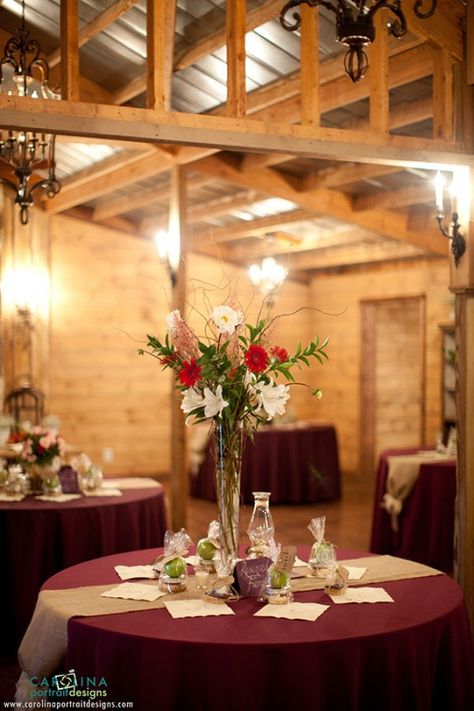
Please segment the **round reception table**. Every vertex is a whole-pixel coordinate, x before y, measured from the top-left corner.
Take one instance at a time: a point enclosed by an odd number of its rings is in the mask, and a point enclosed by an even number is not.
[[[397,525],[394,530],[390,515],[381,505],[386,489],[389,466],[388,460],[391,455],[400,456],[414,454],[420,450],[411,448],[385,451],[381,453],[378,466],[374,502],[370,551],[375,553],[392,555],[416,561],[449,573],[453,571],[454,527],[454,517],[456,490],[456,462],[452,460],[431,461],[424,463],[420,459],[419,474],[412,490],[403,503],[403,507],[397,519]]]
[[[67,652],[59,670],[73,670],[77,676],[107,680],[107,700],[133,702],[136,710],[248,711],[314,709],[321,711],[352,711],[366,709],[425,711],[463,711],[474,706],[474,661],[469,625],[461,589],[445,574],[378,584],[391,595],[395,603],[335,605],[322,590],[297,593],[294,600],[322,603],[330,607],[314,622],[252,617],[263,604],[251,597],[232,604],[233,616],[173,619],[166,608],[70,619],[67,628]],[[148,550],[107,557],[78,565],[53,576],[42,589],[53,590],[119,582],[113,566],[149,563],[157,551]],[[341,559],[364,555],[351,551],[338,551]],[[300,557],[308,557],[308,547],[298,548]]]
[[[121,496],[98,497],[85,497],[62,503],[48,502],[29,497],[20,502],[0,502],[0,555],[2,574],[2,584],[0,588],[0,602],[3,613],[0,644],[2,653],[10,653],[17,648],[33,612],[40,587],[48,577],[69,566],[100,556],[152,546],[162,545],[167,524],[164,492],[161,486],[149,488],[123,490]]]
[[[241,487],[242,501],[248,503],[253,501],[252,491],[270,491],[272,503],[311,503],[321,501],[332,501],[340,498],[341,491],[337,435],[333,425],[319,425],[287,425],[263,427],[255,433],[253,441],[249,439],[245,442],[242,460]],[[191,495],[197,498],[215,500],[213,440],[206,447],[203,461],[197,471],[191,478]]]

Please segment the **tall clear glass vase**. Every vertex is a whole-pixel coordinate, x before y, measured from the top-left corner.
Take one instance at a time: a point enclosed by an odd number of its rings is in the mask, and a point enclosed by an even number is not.
[[[223,561],[230,572],[238,556],[239,536],[240,490],[243,443],[243,431],[232,422],[224,421],[215,423],[215,484],[221,540],[221,553]]]

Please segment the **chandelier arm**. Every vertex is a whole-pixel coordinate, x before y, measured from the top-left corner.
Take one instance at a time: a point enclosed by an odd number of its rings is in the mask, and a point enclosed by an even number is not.
[[[295,31],[299,29],[301,25],[301,14],[297,12],[292,13],[293,22],[286,20],[285,17],[289,11],[304,4],[314,8],[315,7],[322,6],[333,12],[338,16],[342,16],[344,9],[344,4],[343,0],[336,0],[339,6],[340,7],[335,6],[330,0],[289,0],[282,9],[279,16],[281,26],[286,30],[291,31]]]
[[[372,18],[376,12],[384,8],[388,10],[396,16],[397,21],[389,25],[389,34],[398,39],[399,39],[405,35],[407,31],[407,26],[406,19],[400,4],[399,0],[395,0],[395,2],[389,2],[385,0],[379,0],[375,5],[371,7],[367,14],[367,17]]]
[[[16,194],[17,191],[17,185],[8,179],[3,177],[0,177],[0,184],[2,184],[12,189]]]
[[[414,11],[415,15],[421,19],[425,19],[429,18],[433,15],[437,8],[438,0],[426,0],[426,1],[431,3],[431,7],[428,7],[427,11],[422,11],[421,9],[425,1],[425,0],[416,0],[414,4]]]

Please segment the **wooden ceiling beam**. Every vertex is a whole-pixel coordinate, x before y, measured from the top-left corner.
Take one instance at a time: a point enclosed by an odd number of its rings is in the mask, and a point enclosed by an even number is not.
[[[259,218],[249,221],[242,221],[236,224],[230,225],[220,228],[214,228],[210,227],[195,233],[194,231],[193,240],[207,239],[211,236],[212,241],[216,243],[225,242],[247,237],[252,237],[280,230],[291,224],[306,221],[314,218],[314,214],[305,210],[293,210],[288,212],[268,217]]]
[[[159,188],[154,187],[128,196],[105,198],[97,202],[93,212],[93,217],[94,221],[99,221],[129,212],[135,211],[154,203],[168,200],[170,196],[170,188],[168,184]],[[212,177],[201,174],[196,175],[187,179],[187,189],[197,189],[213,181]]]
[[[174,71],[182,70],[226,45],[226,31],[224,27],[201,40],[195,42],[188,48],[176,55],[174,59]],[[274,17],[281,9],[281,0],[267,0],[267,2],[247,13],[245,21],[245,32],[251,31]],[[141,94],[146,90],[146,79],[145,75],[140,75],[114,93],[112,104],[123,104]]]
[[[319,28],[319,8],[303,4],[300,11],[301,15],[301,57],[300,61],[301,67],[300,77],[301,81],[301,100],[302,104],[301,123],[311,125],[320,125],[320,108],[319,93],[320,77],[319,44],[320,37]]]
[[[78,40],[79,47],[83,46],[99,33],[105,29],[119,18],[138,2],[138,0],[118,0],[108,7],[101,13],[98,14],[92,21],[88,23],[79,31]],[[50,68],[56,66],[61,61],[61,48],[58,48],[49,55],[47,59]]]
[[[342,222],[354,224],[398,241],[407,242],[427,251],[442,255],[446,254],[446,243],[437,230],[411,231],[407,228],[407,216],[390,210],[379,210],[355,211],[349,199],[340,193],[325,189],[320,189],[303,192],[298,192],[279,178],[275,171],[267,168],[243,173],[220,158],[213,156],[200,162],[199,166],[201,170],[244,187],[262,190],[265,185],[270,193],[291,201],[303,208],[316,214],[329,216]]]
[[[64,181],[60,192],[56,199],[45,202],[45,209],[49,212],[54,214],[89,201],[132,183],[171,169],[174,160],[152,150],[147,156],[135,153],[127,158],[116,158],[108,161],[104,161],[94,170],[88,169],[73,177],[69,180]]]
[[[147,92],[146,103],[148,108],[171,111],[171,103],[173,68],[173,56],[175,32],[176,0],[147,0],[147,47],[146,86]]]
[[[361,211],[375,209],[390,209],[408,207],[413,205],[426,204],[431,205],[433,215],[435,210],[433,185],[429,182],[424,185],[415,187],[413,186],[396,190],[389,190],[385,192],[379,192],[355,198],[353,204],[354,210]]]
[[[314,190],[321,188],[332,188],[359,182],[364,180],[377,178],[395,173],[401,171],[400,167],[366,164],[343,164],[339,167],[335,168],[330,168],[309,174],[301,180],[301,188],[303,192]]]
[[[403,4],[403,11],[405,15],[409,32],[437,46],[445,48],[459,61],[463,61],[464,53],[463,22],[466,10],[460,3],[449,0],[438,0],[438,7],[432,17],[424,19],[417,17],[414,10],[415,3],[409,2]]]

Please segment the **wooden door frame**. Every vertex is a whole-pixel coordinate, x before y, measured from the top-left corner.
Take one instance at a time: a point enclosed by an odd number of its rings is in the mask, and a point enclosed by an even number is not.
[[[425,446],[426,428],[426,294],[414,294],[399,296],[364,299],[360,300],[360,364],[359,421],[360,425],[359,440],[359,470],[366,476],[371,474],[375,475],[374,449],[375,443],[375,312],[377,305],[389,302],[412,300],[418,301],[421,326],[420,333],[421,364],[420,387],[421,396],[420,411],[420,446]]]

